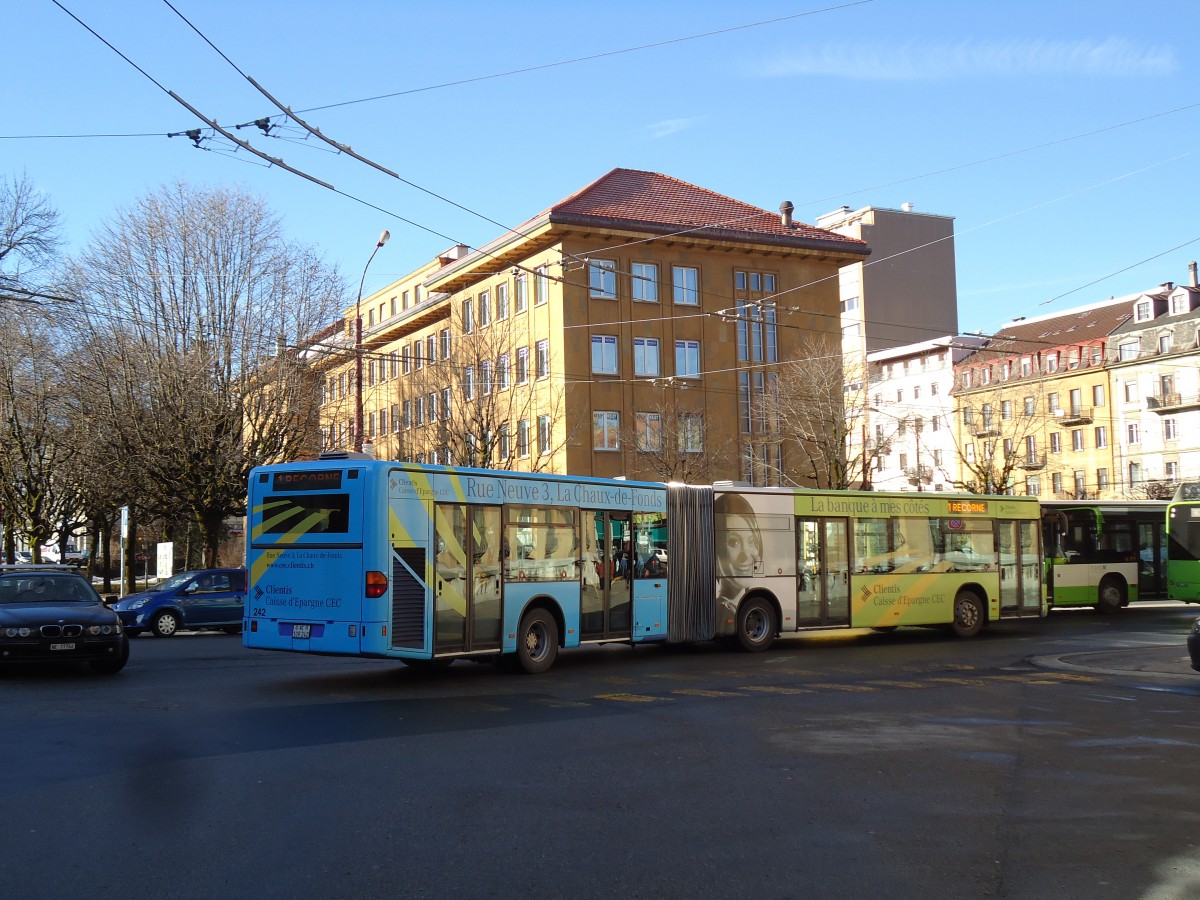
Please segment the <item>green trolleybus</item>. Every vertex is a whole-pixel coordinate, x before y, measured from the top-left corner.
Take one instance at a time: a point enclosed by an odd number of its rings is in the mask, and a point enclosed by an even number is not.
[[[1169,599],[1192,603],[1200,603],[1200,484],[1193,483],[1180,485],[1167,508],[1168,553],[1168,593]]]

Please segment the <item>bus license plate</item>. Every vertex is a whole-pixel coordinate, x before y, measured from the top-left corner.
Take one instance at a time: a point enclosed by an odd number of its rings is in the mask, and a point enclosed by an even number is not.
[[[293,627],[292,637],[295,639],[310,639],[311,626],[307,624],[295,624]]]
[[[50,645],[50,651],[67,651],[74,650],[76,647],[75,643],[56,643]]]

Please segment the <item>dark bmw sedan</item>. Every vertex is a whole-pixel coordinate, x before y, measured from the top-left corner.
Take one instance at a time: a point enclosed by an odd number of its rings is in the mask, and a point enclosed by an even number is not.
[[[94,671],[104,674],[118,673],[128,661],[129,644],[116,613],[107,607],[90,583],[76,570],[59,566],[0,566],[0,662],[87,662]]]
[[[1195,671],[1200,671],[1200,617],[1195,621],[1187,639],[1187,644],[1191,661],[1191,666]]]

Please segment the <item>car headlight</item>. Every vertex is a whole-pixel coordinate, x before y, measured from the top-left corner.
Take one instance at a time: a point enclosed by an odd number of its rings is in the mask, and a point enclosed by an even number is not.
[[[1194,621],[1192,629],[1192,633],[1195,634],[1200,635],[1200,617]]]
[[[142,598],[137,600],[136,600],[129,604],[129,609],[140,609],[149,602],[149,598]]]
[[[107,625],[93,625],[88,627],[88,633],[94,636],[120,634],[120,625]]]
[[[22,637],[22,638],[31,636],[33,630],[29,627],[7,627],[4,632],[7,637],[13,638]]]

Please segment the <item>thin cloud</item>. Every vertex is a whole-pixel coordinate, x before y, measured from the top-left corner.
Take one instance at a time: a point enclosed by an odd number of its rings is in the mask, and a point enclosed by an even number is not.
[[[668,119],[646,125],[646,131],[652,139],[660,139],[694,127],[703,121],[705,117],[700,117]]]
[[[926,80],[970,77],[1053,76],[1148,77],[1170,75],[1179,69],[1174,50],[1170,46],[1137,44],[1119,37],[1100,41],[1085,39],[1071,41],[1038,39],[1003,41],[966,41],[936,44],[912,42],[902,44],[848,43],[809,48],[781,55],[752,67],[749,73],[759,77],[831,76],[867,80]]]

